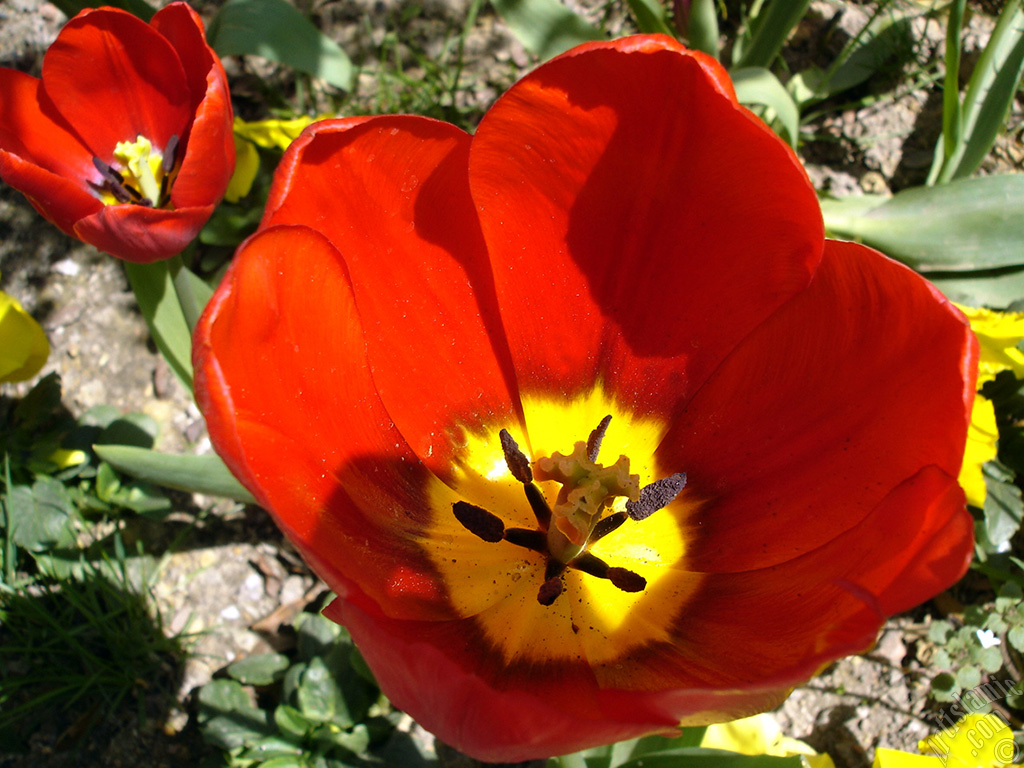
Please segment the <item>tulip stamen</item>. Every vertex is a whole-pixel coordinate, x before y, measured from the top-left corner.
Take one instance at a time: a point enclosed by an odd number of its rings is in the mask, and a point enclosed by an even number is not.
[[[102,179],[103,184],[89,183],[106,204],[128,203],[149,207],[165,208],[169,201],[168,195],[178,153],[179,140],[176,134],[170,137],[162,153],[154,149],[150,141],[141,135],[133,142],[119,142],[112,153],[120,166],[119,170],[95,155],[92,162]]]
[[[511,476],[521,483],[538,524],[536,529],[507,527],[499,517],[481,507],[460,500],[452,505],[455,517],[469,532],[489,543],[506,542],[545,555],[545,574],[536,598],[541,605],[550,606],[564,590],[563,575],[567,568],[606,580],[624,592],[636,593],[646,590],[648,580],[630,569],[612,566],[587,550],[588,546],[616,530],[628,520],[643,520],[672,502],[686,485],[686,474],[676,473],[639,488],[639,475],[629,475],[629,459],[623,455],[611,466],[598,465],[596,461],[612,417],[607,414],[590,434],[586,443],[577,442],[572,453],[566,456],[556,452],[533,463],[506,429],[500,429],[499,436],[504,459]],[[562,485],[553,508],[533,479],[541,480],[554,480]],[[625,510],[606,513],[615,497],[626,496]]]
[[[642,520],[671,503],[686,485],[686,473],[676,473],[670,476],[660,479],[644,487],[640,491],[638,500],[627,501],[625,507],[627,515],[634,520]]]

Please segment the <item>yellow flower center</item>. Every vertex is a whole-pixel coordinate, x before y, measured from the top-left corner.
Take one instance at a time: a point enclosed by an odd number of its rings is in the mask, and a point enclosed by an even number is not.
[[[512,426],[495,425],[486,434],[466,433],[460,440],[454,476],[446,483],[433,479],[428,490],[434,519],[423,546],[445,582],[452,605],[461,616],[473,619],[506,662],[537,662],[584,658],[592,665],[612,663],[633,649],[670,638],[670,626],[701,580],[683,568],[685,519],[697,503],[681,494],[686,476],[661,472],[653,455],[667,428],[663,422],[631,414],[598,389],[573,404],[546,398],[522,398],[528,433],[513,437]],[[589,440],[576,442],[569,453],[558,452],[572,437],[589,434]],[[598,456],[619,456],[608,466]]]
[[[132,142],[118,142],[113,153],[117,166],[109,165],[96,156],[92,162],[103,178],[103,184],[94,186],[102,201],[107,205],[127,203],[159,208],[167,206],[169,188],[175,166],[175,157],[178,141],[177,136],[172,136],[162,152],[155,149],[148,138],[140,135]]]

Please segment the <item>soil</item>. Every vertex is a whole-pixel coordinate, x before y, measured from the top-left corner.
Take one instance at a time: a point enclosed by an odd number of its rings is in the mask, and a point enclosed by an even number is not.
[[[148,716],[140,720],[135,705],[110,714],[70,750],[60,748],[73,722],[50,722],[35,735],[30,755],[0,754],[0,768],[155,766],[194,766],[212,752],[202,744],[190,714],[190,695],[228,662],[243,656],[286,646],[288,617],[317,599],[323,591],[261,510],[199,497],[180,497],[168,523],[135,531],[159,562],[152,595],[168,632],[186,631],[193,637],[192,652],[173,676],[173,697],[142,697]],[[43,220],[19,194],[0,185],[0,288],[17,297],[42,324],[53,347],[45,372],[57,371],[63,379],[66,408],[76,414],[101,403],[150,414],[162,425],[158,448],[174,452],[210,451],[199,411],[156,352],[118,262],[65,236]],[[775,714],[785,733],[833,755],[839,768],[865,768],[878,745],[914,751],[917,741],[934,728],[926,705],[927,674],[915,660],[913,618],[900,616],[887,625],[874,652],[842,660],[795,692]],[[833,110],[806,130],[816,138],[801,147],[810,174],[818,188],[838,195],[893,191],[922,181],[931,159],[941,107],[934,90],[919,89],[878,100],[874,105]],[[466,42],[468,88],[460,95],[462,108],[481,112],[531,61],[498,17],[485,9]],[[312,2],[314,14],[355,60],[369,62],[359,84],[370,100],[378,81],[369,73],[404,6],[397,0],[360,0],[338,3]],[[65,19],[53,5],[39,0],[6,0],[0,8],[0,65],[38,74],[42,55]],[[418,77],[416,52],[437,57],[442,44],[460,29],[469,4],[466,0],[421,0],[418,13],[400,33],[408,77]],[[827,64],[828,52],[815,43],[824,24],[853,31],[865,20],[865,7],[853,3],[817,2],[792,42],[794,70],[811,60]],[[1018,128],[1003,139],[985,171],[1021,169],[1024,153]],[[920,61],[941,54],[944,31],[934,21],[917,29]],[[246,111],[258,109],[250,73],[264,65],[230,63]],[[967,52],[976,51],[991,28],[991,19],[976,13],[971,21]],[[190,529],[184,548],[172,543],[184,528]],[[28,390],[19,384],[5,393],[14,398]],[[1019,103],[1010,124],[1021,125]]]

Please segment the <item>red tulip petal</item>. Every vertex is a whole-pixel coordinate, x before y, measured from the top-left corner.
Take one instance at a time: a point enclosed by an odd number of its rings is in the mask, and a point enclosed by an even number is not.
[[[138,205],[120,204],[104,206],[94,213],[76,222],[71,230],[74,236],[117,258],[139,263],[148,263],[168,258],[181,252],[198,234],[212,213],[214,204],[201,207],[174,210],[156,209]]]
[[[358,581],[388,615],[410,618],[451,618],[433,569],[416,544],[430,511],[422,496],[426,473],[398,432],[381,403],[366,363],[365,342],[347,271],[336,249],[319,234],[304,227],[282,226],[264,230],[242,245],[196,330],[195,345],[196,390],[215,447],[236,476],[254,493],[332,588],[345,595],[350,581]]]
[[[93,154],[110,163],[116,144],[121,141],[134,141],[139,134],[147,138],[161,151],[171,136],[185,134],[191,118],[190,100],[183,67],[171,44],[152,27],[126,12],[110,9],[100,9],[81,13],[68,22],[44,57],[42,76],[43,87],[63,117],[82,137]]]
[[[470,137],[453,126],[423,118],[406,116],[320,122],[312,126],[291,146],[280,166],[263,225],[305,223],[323,233],[342,253],[351,278],[361,321],[366,333],[367,353],[377,389],[391,418],[422,461],[442,476],[450,470],[450,449],[456,424],[471,430],[479,424],[513,419],[514,384],[497,312],[489,266],[468,189],[465,173]]]
[[[810,287],[753,332],[720,367],[688,405],[662,443],[657,458],[664,472],[687,472],[686,501],[691,507],[688,567],[700,571],[742,571],[778,564],[824,544],[861,521],[891,490],[925,466],[934,464],[955,478],[959,470],[973,396],[977,345],[962,316],[932,287],[912,271],[860,245],[829,241],[820,267]]]
[[[92,164],[92,155],[72,129],[67,125],[49,102],[42,90],[40,80],[15,70],[0,68],[0,151],[8,152],[47,171],[76,180],[84,192],[86,180],[101,181],[100,176]]]
[[[23,194],[39,213],[63,231],[71,235],[76,222],[102,208],[101,201],[84,190],[80,184],[46,170],[11,153],[0,150],[0,178]]]
[[[511,762],[557,754],[664,730],[675,724],[703,724],[733,719],[770,708],[828,661],[870,646],[884,617],[916,603],[960,578],[971,558],[971,520],[956,482],[932,467],[896,489],[865,520],[823,548],[781,566],[752,573],[713,575],[675,623],[673,644],[654,644],[596,669],[596,682],[581,682],[570,665],[492,679],[487,672],[495,666],[469,622],[433,623],[393,621],[382,616],[356,591],[332,604],[324,614],[347,625],[392,701],[441,739],[482,760]],[[900,514],[909,507],[917,509],[926,504],[923,518]]]
[[[218,58],[206,43],[202,20],[198,14],[184,2],[175,2],[159,10],[153,17],[149,24],[173,46],[184,69],[190,98],[190,112],[197,110],[207,91],[209,78],[212,70],[219,70],[223,80],[223,69]]]
[[[492,260],[502,314],[519,379],[570,396],[602,380],[623,402],[665,417],[694,392],[732,347],[783,302],[806,285],[821,253],[823,230],[816,196],[794,154],[723,87],[724,73],[707,57],[693,54],[667,38],[644,37],[583,46],[539,68],[510,89],[484,118],[474,138],[470,161],[471,186]]]
[[[790,562],[751,572],[710,574],[700,591],[674,622],[672,646],[655,647],[632,658],[646,672],[627,667],[622,673],[609,668],[601,680],[604,685],[627,683],[634,686],[711,685],[727,689],[776,682],[781,690],[809,677],[828,661],[869,648],[885,618],[919,603],[955,583],[967,570],[973,551],[973,521],[956,480],[935,467],[926,467],[887,495],[862,521],[824,546]],[[674,696],[682,701],[687,693],[683,690]]]
[[[196,13],[184,3],[174,3],[157,12],[151,23],[154,28],[171,42],[184,66],[191,96],[191,108],[196,115],[188,134],[180,137],[185,154],[171,190],[172,204],[178,208],[215,204],[221,199],[233,172],[235,154],[232,124],[232,108],[225,74],[220,61],[206,43],[201,21]]]

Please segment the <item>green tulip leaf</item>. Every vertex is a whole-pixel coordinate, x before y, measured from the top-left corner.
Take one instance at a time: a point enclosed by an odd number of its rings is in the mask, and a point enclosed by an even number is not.
[[[730,71],[738,99],[743,104],[758,104],[769,108],[782,127],[783,137],[795,149],[799,133],[799,110],[792,96],[773,73],[763,67],[748,67]],[[771,126],[771,119],[765,121]]]
[[[191,363],[191,331],[178,299],[168,261],[159,261],[148,264],[124,263],[127,276],[141,311],[156,345],[171,368],[190,392],[193,387],[193,375]]]
[[[678,768],[684,765],[688,768],[802,768],[803,764],[799,756],[787,757],[779,757],[763,755],[751,756],[722,750],[693,747],[685,747],[652,753],[648,753],[620,764],[617,768]]]
[[[1024,251],[1021,247],[1024,234],[1024,174],[1008,174],[961,180],[937,187],[915,187],[900,192],[890,198],[872,196],[821,201],[827,230],[834,235],[859,241],[876,248],[920,271],[981,271],[1024,266]]]
[[[157,485],[189,492],[225,497],[241,502],[255,504],[256,500],[231,474],[221,459],[213,454],[197,456],[168,454],[124,445],[95,445],[95,451],[102,459],[121,472]]]
[[[810,5],[810,0],[769,0],[751,22],[751,37],[749,43],[743,45],[741,54],[735,62],[736,68],[759,67],[771,67],[792,31],[804,16]]]
[[[666,6],[657,0],[627,0],[640,32],[645,33],[659,33],[674,37],[675,33],[669,20],[666,10]]]
[[[307,17],[285,0],[228,0],[220,9],[207,28],[207,39],[219,56],[258,55],[321,79],[346,91],[352,91],[354,84],[355,70],[349,58],[339,46],[320,32]]]
[[[604,39],[602,32],[556,0],[491,0],[493,6],[523,46],[542,61],[546,60],[584,42]]]

